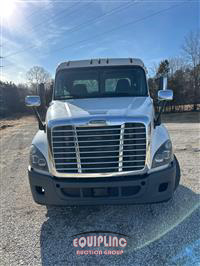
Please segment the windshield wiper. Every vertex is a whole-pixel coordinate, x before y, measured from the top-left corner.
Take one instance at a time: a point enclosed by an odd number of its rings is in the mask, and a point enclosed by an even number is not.
[[[106,93],[104,94],[99,94],[80,96],[73,96],[67,95],[69,96],[64,96],[56,97],[55,100],[59,100],[74,99],[82,99],[86,98],[84,99],[91,98],[99,98],[114,97],[136,97],[140,95],[134,95],[126,93],[121,93],[115,94],[109,93],[111,94]]]
[[[133,97],[135,96],[127,93],[110,94],[105,93],[107,94],[103,94],[96,96],[99,97]]]
[[[61,100],[70,99],[74,99],[74,96],[58,96],[54,99],[57,100]]]

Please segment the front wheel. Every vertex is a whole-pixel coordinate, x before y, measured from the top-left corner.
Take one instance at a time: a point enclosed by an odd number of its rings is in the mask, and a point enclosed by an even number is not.
[[[174,192],[176,190],[180,182],[180,177],[181,175],[180,170],[180,166],[178,161],[175,155],[174,155],[176,166],[176,174],[175,185]]]

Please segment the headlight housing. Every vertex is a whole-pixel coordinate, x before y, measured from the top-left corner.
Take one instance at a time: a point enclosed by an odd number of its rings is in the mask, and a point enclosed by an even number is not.
[[[152,167],[153,168],[165,165],[170,163],[173,158],[172,148],[172,144],[170,140],[168,140],[163,144],[162,144],[155,154],[153,158]]]
[[[33,145],[31,145],[29,161],[31,167],[35,169],[43,170],[44,171],[48,171],[48,168],[47,163],[45,158],[39,150],[40,149],[38,149]]]

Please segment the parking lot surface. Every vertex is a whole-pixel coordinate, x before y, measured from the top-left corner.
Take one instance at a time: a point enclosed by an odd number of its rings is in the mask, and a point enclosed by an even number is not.
[[[50,207],[40,206],[33,202],[28,182],[27,171],[29,148],[33,137],[37,130],[37,124],[33,117],[20,118],[13,122],[5,120],[1,123],[11,124],[0,129],[0,150],[1,170],[0,174],[1,248],[0,265],[138,265],[200,265],[200,171],[200,134],[199,113],[187,114],[168,115],[164,117],[165,124],[169,130],[175,153],[180,163],[181,171],[181,184],[170,201],[165,203],[142,205],[134,205],[67,207]],[[131,236],[122,255],[76,255],[76,248],[74,248],[71,236],[81,232],[94,230],[113,231]]]

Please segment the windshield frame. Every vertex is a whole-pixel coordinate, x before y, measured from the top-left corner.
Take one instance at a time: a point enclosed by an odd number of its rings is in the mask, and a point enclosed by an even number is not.
[[[107,66],[83,67],[77,67],[66,69],[68,68],[60,69],[60,70],[56,72],[55,78],[55,82],[53,90],[53,99],[51,100],[61,100],[79,99],[102,98],[109,98],[128,97],[147,97],[149,96],[149,92],[147,78],[145,70],[143,67],[137,65],[129,66],[119,65],[117,66]],[[62,72],[80,71],[85,70],[91,71],[98,70],[110,71],[116,69],[137,69],[135,68],[140,68],[143,72],[144,76],[144,80],[146,89],[146,91],[145,95],[127,95],[101,96],[82,97],[70,97],[56,98],[55,94],[57,79],[57,75],[61,73]],[[98,72],[98,78],[99,82],[98,83],[100,89],[102,85],[102,81],[100,77],[100,72]]]

